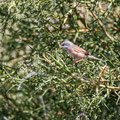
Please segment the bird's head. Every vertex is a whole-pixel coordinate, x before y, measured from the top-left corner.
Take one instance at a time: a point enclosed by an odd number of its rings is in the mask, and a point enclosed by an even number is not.
[[[60,48],[68,48],[72,46],[73,44],[73,43],[67,40],[63,42],[62,41]]]

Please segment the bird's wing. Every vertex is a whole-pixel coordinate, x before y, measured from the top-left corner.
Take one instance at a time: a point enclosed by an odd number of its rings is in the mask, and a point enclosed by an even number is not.
[[[85,55],[89,55],[88,51],[85,51],[85,50],[81,48],[76,45],[74,45],[73,48],[74,51],[84,53]]]

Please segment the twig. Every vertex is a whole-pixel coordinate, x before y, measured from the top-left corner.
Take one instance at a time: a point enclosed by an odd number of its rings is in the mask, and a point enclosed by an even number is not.
[[[106,66],[105,64],[103,68],[102,69],[99,65],[100,72],[99,77],[102,78],[102,77],[105,72]]]
[[[8,120],[10,119],[5,116],[3,116],[3,120]]]
[[[103,31],[108,38],[113,41],[115,39],[111,36],[110,35],[106,30],[102,22],[97,16],[90,8],[88,4],[86,4],[89,10],[93,16],[94,18],[98,20],[98,23],[101,27]]]
[[[44,116],[45,120],[47,120],[47,115],[45,106],[43,98],[43,96],[40,96],[40,100],[43,106]]]
[[[80,29],[78,30],[77,31],[78,32],[89,32],[89,29]],[[66,33],[75,33],[76,31],[77,30],[70,30],[68,31],[64,32]]]
[[[54,64],[44,55],[46,54],[43,54],[44,60],[48,63],[52,65]]]
[[[116,91],[116,89],[113,90],[115,94],[119,97],[120,97],[120,96]]]
[[[29,78],[38,74],[38,73],[34,71],[25,76],[21,82],[19,84],[17,89],[20,90],[21,86],[22,86],[23,82],[25,82],[26,79],[30,79]]]
[[[103,85],[99,85],[99,87],[104,88],[110,89],[113,90],[120,90],[120,87],[107,86]]]

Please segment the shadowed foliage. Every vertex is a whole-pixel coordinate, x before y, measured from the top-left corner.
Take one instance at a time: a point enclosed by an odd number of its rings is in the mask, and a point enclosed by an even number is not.
[[[98,0],[97,2],[94,0],[8,0],[4,1],[0,1],[0,74],[0,119],[7,120],[43,120],[89,120],[118,120],[120,117],[120,48],[120,0]],[[68,56],[66,50],[58,48],[63,40],[70,40],[93,55],[104,60],[104,62],[93,60],[85,60],[73,66],[74,59]]]

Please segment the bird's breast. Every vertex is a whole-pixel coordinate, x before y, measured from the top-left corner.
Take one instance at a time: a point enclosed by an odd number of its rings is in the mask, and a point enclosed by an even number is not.
[[[85,54],[81,52],[77,52],[72,49],[67,49],[68,54],[72,57],[76,58],[77,59],[85,58]]]
[[[68,54],[72,57],[75,57],[72,50],[68,49],[67,50]]]

